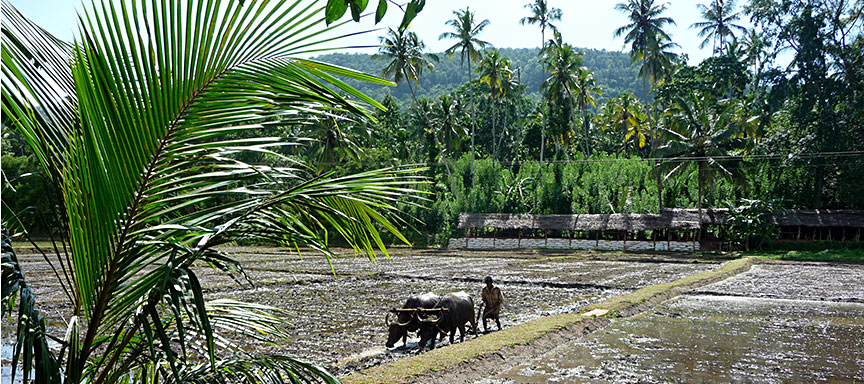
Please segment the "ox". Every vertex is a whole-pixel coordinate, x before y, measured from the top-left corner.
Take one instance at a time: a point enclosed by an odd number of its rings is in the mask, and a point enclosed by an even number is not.
[[[386,344],[386,348],[392,348],[401,337],[404,346],[409,332],[417,331],[420,327],[416,313],[417,308],[428,309],[435,308],[441,300],[441,297],[431,292],[423,294],[409,297],[401,309],[391,309],[385,318],[385,323],[388,328],[388,338]],[[390,322],[389,318],[391,313],[396,314],[394,321]]]
[[[466,323],[470,323],[475,336],[477,336],[477,325],[474,313],[474,304],[472,299],[466,292],[458,292],[445,295],[433,310],[418,310],[419,332],[421,340],[419,345],[421,350],[431,341],[430,349],[434,349],[436,336],[440,334],[441,340],[448,332],[450,344],[454,343],[454,338],[457,328],[460,333],[460,342],[464,341]]]

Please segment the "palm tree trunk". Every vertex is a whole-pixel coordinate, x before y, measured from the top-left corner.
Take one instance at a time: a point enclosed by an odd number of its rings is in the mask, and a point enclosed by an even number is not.
[[[576,109],[574,107],[572,97],[569,100],[570,107],[571,111],[571,128],[574,133],[578,132],[578,129],[576,125],[577,123]],[[568,159],[569,157],[569,150],[568,152]],[[568,143],[569,145],[569,141],[568,139]]]
[[[645,112],[648,116],[649,130],[652,136],[651,145],[652,152],[656,150],[659,144],[659,136],[653,128],[653,120],[651,119],[650,112],[647,101],[648,97],[648,81],[651,74],[647,69],[646,53],[643,53],[643,68],[646,68],[645,78],[643,80],[643,96]],[[659,172],[657,172],[655,176],[658,190],[658,214],[663,208],[662,185],[662,180]],[[655,168],[659,168],[659,161],[655,160]]]
[[[542,174],[544,158],[545,137],[546,121],[547,120],[545,108],[541,113],[542,120],[541,131],[540,166],[540,175],[542,181]],[[542,84],[545,80],[545,76],[546,72],[542,62],[542,58],[541,57],[541,63],[540,63],[542,71],[540,91],[541,95],[541,105],[543,105],[542,90]],[[540,56],[542,57],[543,46],[545,42],[545,24],[541,28],[541,35]]]
[[[698,184],[698,211],[700,223],[700,229],[701,227],[702,214],[703,204],[703,182],[704,162],[700,160],[698,164],[697,176]]]
[[[504,123],[503,125],[501,134],[499,135],[498,142],[497,146],[499,151],[500,151],[503,145],[503,141],[505,130],[506,132],[507,120],[506,115],[505,113]]]
[[[647,114],[648,111],[648,79],[649,75],[647,72],[647,58],[644,56],[648,53],[646,51],[643,55],[643,61],[642,68],[644,68],[646,72],[643,78],[643,106]]]
[[[475,166],[474,162],[475,154],[475,125],[474,118],[476,115],[474,100],[473,95],[473,90],[470,90],[472,81],[471,58],[469,52],[468,63],[469,89],[469,94],[471,106],[472,115],[471,122],[472,125],[471,130],[471,162],[472,184],[472,189],[476,183]]]
[[[543,176],[544,160],[545,138],[546,120],[547,122],[546,108],[541,108],[545,105],[542,93],[542,85],[545,80],[545,68],[542,61],[543,48],[545,41],[545,24],[541,26],[541,35],[540,56],[541,63],[540,63],[542,72],[540,89],[541,115],[542,119],[541,126],[540,161],[538,190],[542,184]],[[535,205],[539,205],[539,193],[535,193]]]
[[[444,133],[444,137],[445,145],[447,153],[447,156],[452,156],[451,147],[451,132],[450,132],[452,128],[448,127],[447,128]]]
[[[590,129],[589,122],[587,118],[587,114],[586,111],[587,107],[583,104],[580,109],[584,134],[584,138],[585,158],[587,159],[590,154],[591,150]]]
[[[496,129],[497,117],[497,104],[494,98],[492,100],[493,113],[492,126],[492,133],[493,159],[497,159],[497,149],[495,137],[496,137],[495,133]]]
[[[406,82],[412,95],[415,105],[417,105],[417,99],[416,94],[414,90],[411,85],[411,80],[408,80]],[[407,77],[405,78],[407,79]]]
[[[698,231],[697,240],[701,240],[702,229],[703,205],[703,179],[704,161],[700,161],[698,167],[697,173],[698,185],[698,221],[699,219],[698,227]]]

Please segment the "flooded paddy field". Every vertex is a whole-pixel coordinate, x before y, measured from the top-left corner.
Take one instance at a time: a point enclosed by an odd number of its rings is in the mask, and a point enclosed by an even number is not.
[[[656,383],[679,382],[734,382],[767,383],[807,382],[844,383],[864,381],[864,265],[792,264],[762,264],[753,266],[750,271],[710,285],[690,294],[673,298],[640,315],[620,320],[584,338],[558,347],[528,362],[508,369],[499,375],[479,381],[479,383]]]
[[[388,309],[401,306],[409,295],[431,291],[441,294],[464,290],[472,295],[477,306],[483,277],[492,274],[506,297],[501,324],[506,327],[543,316],[565,312],[646,286],[675,280],[688,275],[716,268],[720,263],[713,261],[695,261],[693,257],[574,252],[457,252],[428,250],[394,249],[391,259],[380,258],[373,264],[364,256],[354,256],[349,250],[332,259],[332,268],[322,256],[304,252],[302,260],[295,254],[280,248],[239,247],[227,249],[242,265],[255,285],[236,281],[205,266],[197,270],[208,299],[229,298],[274,306],[284,310],[291,325],[291,340],[272,345],[245,341],[251,350],[261,353],[276,353],[303,357],[344,374],[417,353],[415,348],[385,350],[386,333],[385,318]],[[64,298],[49,267],[36,255],[20,254],[20,258],[28,261],[26,273],[36,294],[38,306],[50,317],[56,333],[61,335],[66,331],[60,313],[68,313]],[[409,339],[409,346],[416,344],[416,339]]]

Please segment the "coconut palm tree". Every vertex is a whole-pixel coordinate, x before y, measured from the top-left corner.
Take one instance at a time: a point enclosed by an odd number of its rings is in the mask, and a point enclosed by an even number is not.
[[[673,19],[661,15],[668,9],[666,4],[656,5],[654,0],[627,0],[626,2],[618,3],[615,8],[628,15],[629,23],[615,30],[614,34],[616,37],[625,36],[625,44],[630,44],[631,48],[630,56],[633,62],[641,61],[640,76],[643,80],[643,105],[646,115],[649,115],[648,106],[649,81],[653,82],[652,87],[657,76],[657,70],[667,56],[664,52],[673,47],[670,36],[663,28],[669,25],[677,25]],[[656,179],[658,187],[658,209],[662,209],[663,205],[662,198],[662,182],[658,174]],[[652,147],[656,146],[659,138],[655,135],[652,141]]]
[[[552,23],[556,21],[560,21],[562,16],[562,11],[557,8],[549,8],[546,0],[534,0],[534,2],[523,6],[531,11],[531,15],[524,17],[519,21],[523,25],[539,25],[541,30],[541,40],[540,51],[538,55],[542,56],[543,51],[546,43],[545,32],[547,28],[551,29],[553,32],[557,30],[556,26]],[[540,154],[540,162],[543,163],[544,155],[545,132],[546,126],[546,114],[542,113],[542,118]],[[543,69],[543,78],[546,78],[545,67],[541,66]],[[541,85],[541,93],[542,91],[542,83]]]
[[[359,160],[363,152],[358,138],[354,131],[360,128],[349,119],[339,116],[311,116],[304,124],[309,128],[308,132],[304,132],[303,137],[307,137],[313,140],[304,150],[316,159],[319,173],[332,169],[345,159]]]
[[[767,47],[767,43],[763,34],[754,28],[752,28],[745,33],[741,43],[743,45],[743,49],[746,62],[753,66],[753,76],[755,80],[759,77],[764,60],[762,58],[765,54],[765,50]]]
[[[388,60],[388,63],[381,72],[381,76],[392,77],[397,84],[405,80],[416,104],[417,101],[416,93],[411,83],[419,84],[419,79],[425,69],[432,71],[434,67],[434,63],[438,63],[438,57],[433,54],[425,53],[426,47],[414,32],[403,30],[396,31],[390,28],[386,36],[379,37],[380,46],[378,53],[373,55],[373,59]]]
[[[431,106],[429,113],[431,115],[429,129],[433,131],[433,134],[438,146],[443,147],[444,151],[441,156],[442,160],[446,157],[453,159],[455,150],[458,149],[464,137],[468,135],[466,128],[464,112],[461,104],[458,99],[448,95],[443,95],[439,97],[439,101]],[[447,172],[451,193],[455,190],[455,185],[449,161],[442,161]]]
[[[452,157],[462,140],[468,133],[465,127],[462,105],[457,98],[449,95],[441,95],[432,112],[432,119],[433,125],[438,131],[438,140],[445,149],[445,154]]]
[[[623,137],[621,150],[626,150],[628,143],[633,142],[634,153],[638,153],[638,149],[644,148],[647,143],[648,134],[647,129],[647,119],[644,115],[643,109],[637,97],[630,93],[623,93],[605,103],[596,119],[598,123],[614,130],[620,130]]]
[[[479,39],[478,37],[485,27],[489,25],[489,20],[485,19],[477,23],[475,20],[475,14],[467,7],[463,10],[452,11],[455,17],[445,23],[453,28],[453,32],[444,32],[439,36],[439,40],[448,39],[457,41],[452,46],[445,50],[445,54],[452,57],[459,51],[460,57],[460,66],[464,65],[467,59],[468,65],[468,70],[469,84],[472,84],[472,72],[471,65],[479,60],[480,56],[480,51],[493,47],[490,43]],[[474,174],[474,156],[475,136],[476,126],[472,118],[471,137],[471,163],[472,175]],[[473,93],[469,93],[471,96],[470,103],[472,116],[475,115],[474,106]],[[472,185],[475,178],[472,176]]]
[[[649,92],[654,90],[658,84],[669,79],[675,70],[679,57],[676,53],[672,52],[673,49],[681,47],[677,44],[670,41],[661,41],[654,47],[648,50],[644,59],[644,65],[640,67],[639,76],[648,80],[649,86]]]
[[[642,68],[639,76],[643,78],[643,106],[648,107],[648,82],[651,77],[655,76],[648,64],[648,59],[652,51],[663,50],[665,44],[671,43],[671,38],[663,27],[676,24],[672,18],[661,16],[667,9],[667,4],[655,5],[654,0],[630,0],[626,2],[618,3],[615,8],[628,15],[629,23],[615,30],[615,37],[625,36],[625,44],[631,44],[631,61],[642,61]]]
[[[513,88],[513,73],[511,69],[511,63],[509,58],[501,56],[497,49],[492,49],[485,52],[477,68],[477,72],[480,76],[480,81],[487,84],[490,88],[490,97],[493,103],[492,130],[493,158],[497,158],[497,149],[495,137],[497,118],[497,104],[501,97],[505,96]]]
[[[665,180],[688,169],[689,165],[693,164],[697,167],[698,190],[698,206],[701,217],[705,184],[711,184],[717,175],[724,177],[739,183],[744,181],[741,168],[732,163],[734,151],[744,148],[745,139],[737,137],[742,127],[747,121],[735,112],[739,109],[735,101],[730,100],[718,101],[695,92],[689,95],[678,97],[664,114],[667,122],[661,130],[668,136],[668,141],[653,152],[652,157],[668,159],[655,166],[655,172],[661,174]]]
[[[210,267],[243,279],[243,267],[219,247],[242,238],[315,248],[329,257],[327,234],[335,234],[374,260],[376,248],[385,253],[378,227],[404,239],[393,224],[395,197],[409,194],[413,170],[381,170],[352,175],[316,174],[311,166],[279,155],[279,148],[303,143],[274,135],[275,127],[298,123],[309,115],[348,114],[360,119],[368,117],[367,104],[380,109],[381,105],[333,76],[393,85],[390,81],[297,56],[326,48],[324,35],[341,24],[328,27],[320,16],[323,6],[301,0],[291,4],[273,4],[263,1],[209,1],[151,0],[110,4],[97,2],[81,16],[80,39],[73,44],[63,43],[3,1],[2,109],[5,123],[25,138],[47,178],[61,194],[57,207],[64,237],[54,260],[58,287],[70,300],[66,335],[47,335],[45,319],[38,311],[39,302],[27,284],[25,271],[4,244],[3,301],[20,294],[18,333],[12,362],[24,364],[24,382],[50,383],[183,382],[243,382],[254,383],[339,382],[323,368],[288,356],[256,356],[224,335],[227,331],[243,339],[271,341],[288,336],[283,310],[231,300],[205,300],[197,275],[199,267]],[[263,163],[244,163],[242,153],[265,153]],[[4,227],[18,223],[3,210]],[[48,348],[49,338],[60,343],[60,353]],[[365,104],[348,101],[343,92]]]
[[[597,108],[595,96],[599,96],[603,93],[602,88],[597,85],[591,70],[583,66],[578,68],[574,98],[580,114],[582,121],[584,137],[583,144],[583,152],[586,157],[590,155],[591,149],[591,145],[590,128],[591,120],[588,115],[587,107]]]
[[[580,83],[581,54],[574,49],[571,45],[564,43],[560,33],[555,30],[554,38],[549,40],[544,49],[544,66],[549,75],[543,82],[544,95],[551,103],[559,105],[565,102],[570,113],[568,127],[575,121],[576,109],[575,110],[576,97]],[[569,132],[556,132],[557,139],[566,147],[570,146]]]
[[[747,29],[740,25],[734,23],[741,18],[741,11],[735,11],[736,7],[736,0],[713,0],[709,5],[697,4],[699,10],[704,21],[694,23],[689,27],[692,29],[699,29],[698,36],[705,38],[698,47],[701,49],[708,45],[709,41],[713,43],[712,52],[723,54],[725,48],[727,43],[727,37],[735,38],[735,30],[746,34]]]

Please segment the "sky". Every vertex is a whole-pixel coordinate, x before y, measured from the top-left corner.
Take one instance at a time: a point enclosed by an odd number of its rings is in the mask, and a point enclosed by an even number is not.
[[[529,13],[524,7],[529,0],[428,0],[425,7],[409,28],[416,32],[432,52],[440,52],[452,45],[451,41],[439,41],[438,36],[451,28],[444,23],[453,17],[453,11],[469,5],[478,20],[489,19],[490,24],[479,37],[497,47],[520,48],[537,48],[541,40],[539,26],[523,26],[518,21]],[[618,0],[549,0],[550,6],[560,8],[563,13],[562,20],[557,23],[565,42],[580,48],[604,49],[611,51],[627,51],[622,38],[614,38],[613,31],[627,22],[626,16],[613,9]],[[10,0],[24,15],[60,38],[71,41],[77,29],[76,9],[80,9],[81,2],[77,0]],[[697,36],[697,31],[688,27],[701,19],[696,4],[709,1],[673,0],[667,3],[669,9],[665,15],[673,18],[678,25],[667,28],[674,42],[681,46],[677,53],[687,53],[692,65],[711,55],[711,45],[703,49],[697,48],[702,39]],[[376,26],[370,16],[346,28],[355,30],[384,29],[353,37],[343,43],[363,46],[376,45],[378,36],[383,35],[387,27],[397,28],[403,15],[399,9],[391,5],[384,20]],[[739,23],[748,28],[750,24],[745,15]],[[375,53],[374,48],[352,50],[359,52]],[[370,0],[369,11],[374,10],[377,0]]]

